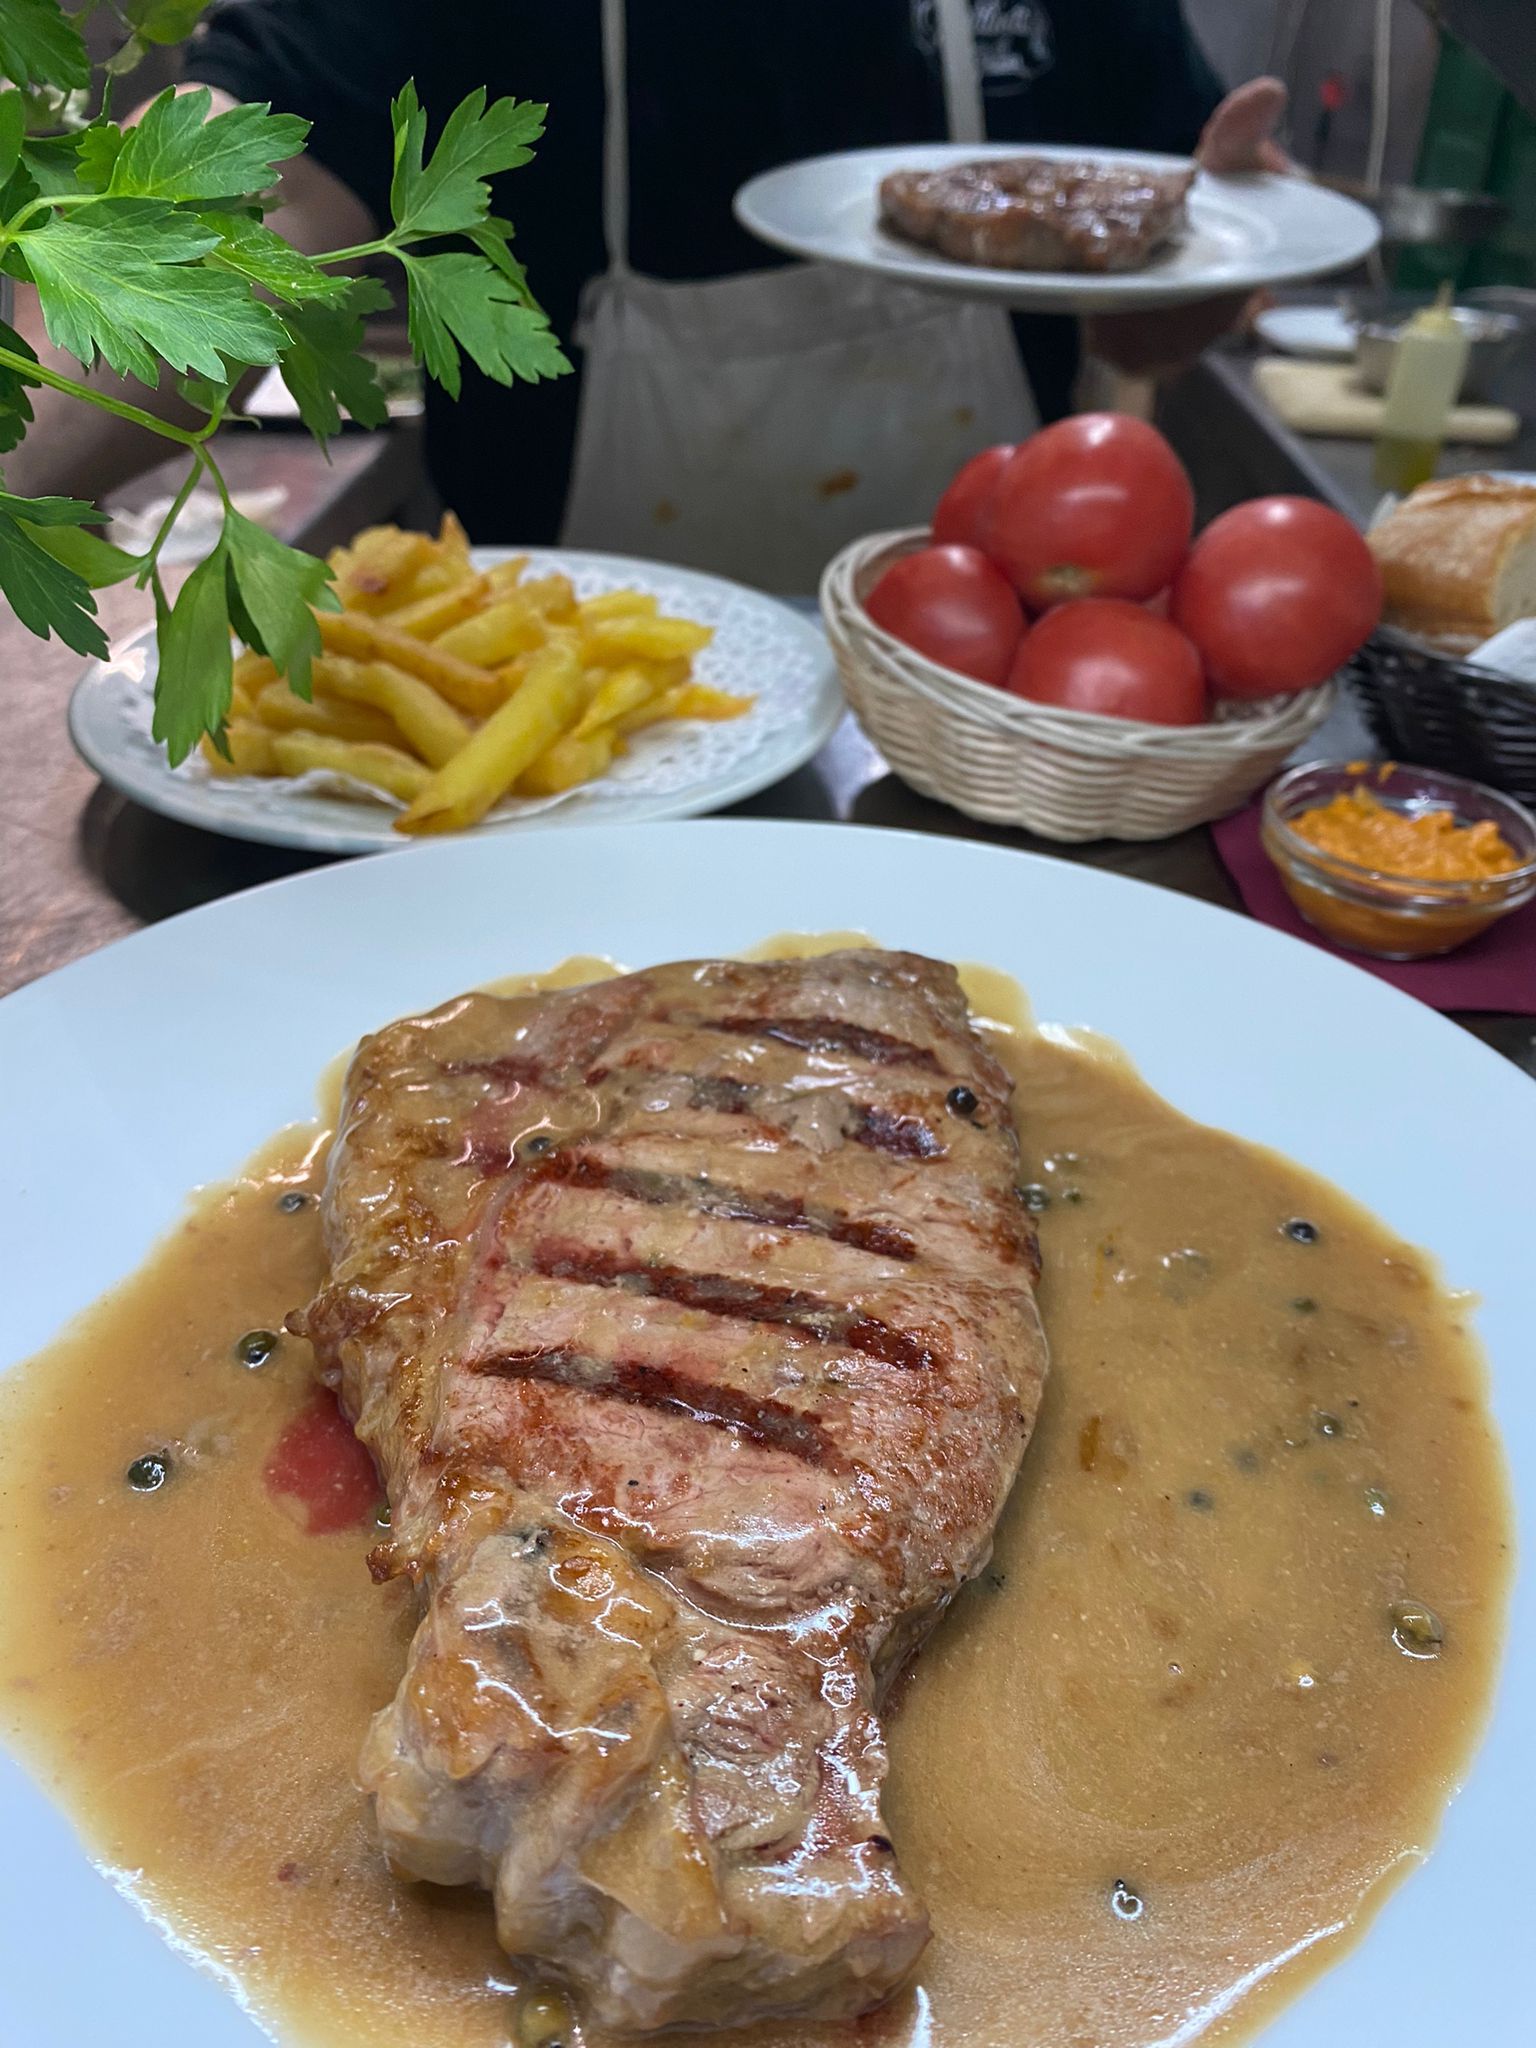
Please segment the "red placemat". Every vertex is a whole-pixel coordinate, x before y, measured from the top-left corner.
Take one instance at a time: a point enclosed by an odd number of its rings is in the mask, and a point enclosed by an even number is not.
[[[1290,933],[1356,965],[1441,1011],[1492,1011],[1536,1016],[1536,900],[1497,923],[1479,938],[1447,956],[1415,962],[1390,962],[1334,945],[1304,921],[1290,901],[1260,840],[1261,799],[1211,826],[1214,842],[1250,913],[1265,924]]]

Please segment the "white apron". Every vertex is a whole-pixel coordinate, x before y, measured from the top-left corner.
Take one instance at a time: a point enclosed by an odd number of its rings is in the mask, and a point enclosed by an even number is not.
[[[602,0],[606,102],[604,220],[610,269],[585,291],[575,336],[586,358],[573,470],[562,537],[566,544],[665,559],[731,576],[774,592],[809,595],[829,557],[846,541],[871,530],[923,523],[959,464],[986,444],[1020,438],[1036,420],[1006,314],[901,287],[853,269],[804,263],[695,284],[639,276],[628,265],[628,146],[624,0]],[[983,136],[983,109],[968,0],[938,0],[949,133],[961,141]]]

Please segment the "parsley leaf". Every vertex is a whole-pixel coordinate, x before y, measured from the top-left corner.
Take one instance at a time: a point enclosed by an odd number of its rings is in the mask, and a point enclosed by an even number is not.
[[[105,119],[98,119],[81,131],[77,139],[75,166],[79,184],[89,190],[105,193],[126,139],[124,132],[117,124]]]
[[[26,199],[42,194],[53,197],[76,194],[80,189],[78,167],[79,136],[73,133],[52,135],[28,134],[22,150],[22,168],[32,187]],[[12,193],[7,193],[7,212],[15,210],[17,202]]]
[[[152,732],[164,744],[173,767],[186,757],[205,731],[221,731],[232,694],[232,658],[226,585],[227,555],[223,537],[211,554],[191,572],[171,607],[156,580],[158,663]]]
[[[0,366],[0,454],[7,453],[22,442],[33,417],[27,381],[22,373],[8,366]],[[22,335],[5,323],[0,322],[0,347],[29,361],[36,362],[35,351]]]
[[[561,375],[571,368],[541,311],[527,305],[514,285],[481,255],[464,252],[416,256],[401,252],[409,284],[408,326],[411,343],[430,373],[454,399],[461,390],[459,346],[465,349],[485,376],[508,385],[517,377],[531,381]]]
[[[232,614],[243,638],[259,652],[269,656],[297,694],[307,700],[311,694],[311,661],[322,645],[311,607],[340,609],[331,587],[332,573],[323,561],[290,547],[238,513],[230,510],[225,516],[221,544],[227,552]]]
[[[509,244],[514,232],[512,223],[489,215],[484,222],[465,231],[468,238],[484,257],[513,285],[524,304],[537,309],[537,303],[530,288],[525,267],[512,255]]]
[[[19,90],[12,89],[0,92],[0,187],[9,181],[19,162],[24,139],[28,105]]]
[[[77,525],[99,521],[101,516],[96,507],[88,501],[60,496],[25,498],[0,490],[0,512],[27,520],[35,525]]]
[[[116,10],[127,24],[148,43],[166,45],[178,43],[189,37],[207,6],[207,0],[117,0]]]
[[[209,118],[211,94],[206,86],[179,95],[169,88],[150,104],[140,121],[123,136],[107,189],[111,197],[149,198],[178,202],[214,199],[262,190],[273,182],[275,166],[301,152],[310,123],[292,115],[273,115],[264,103],[239,105]]]
[[[54,525],[72,525],[100,517],[94,506],[82,501],[57,497],[28,499],[0,492],[0,588],[18,618],[39,638],[54,634],[78,653],[105,658],[109,645],[94,615],[95,605],[85,579],[42,546],[32,528]]]
[[[345,275],[327,272],[271,229],[248,216],[206,212],[200,216],[206,225],[217,230],[221,238],[212,258],[219,266],[233,271],[290,303],[319,302],[335,304],[346,297],[354,282]]]
[[[546,105],[504,98],[487,105],[483,86],[467,96],[451,115],[428,162],[423,166],[426,118],[413,85],[409,80],[391,106],[395,138],[391,209],[398,230],[417,236],[464,231],[486,218],[491,200],[486,178],[530,161],[533,144],[543,133]]]
[[[15,245],[36,285],[49,338],[88,364],[99,353],[115,371],[152,385],[157,381],[156,354],[176,370],[195,369],[214,379],[225,375],[221,354],[249,366],[274,362],[285,339],[284,326],[239,277],[192,262],[217,246],[219,234],[195,217],[140,200],[105,200],[67,214],[52,214],[40,228],[24,232]]]
[[[80,31],[62,12],[56,0],[4,0],[0,8],[0,72],[18,86],[40,84],[73,89],[84,88],[90,81],[90,64]]]
[[[107,587],[125,580],[141,567],[141,557],[126,552],[83,527],[72,525],[34,526],[23,518],[21,522],[32,539],[56,560],[75,573],[92,589]],[[93,518],[101,516],[92,509]]]
[[[290,339],[279,357],[281,377],[299,407],[303,423],[322,444],[341,430],[343,408],[361,427],[381,426],[389,415],[373,364],[357,353],[363,339],[363,313],[388,303],[388,295],[374,280],[353,280],[347,299],[339,306],[305,305],[284,317]]]

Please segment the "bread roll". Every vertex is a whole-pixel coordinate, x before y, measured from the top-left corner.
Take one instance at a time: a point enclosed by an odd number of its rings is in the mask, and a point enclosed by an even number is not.
[[[1536,487],[1480,473],[1431,481],[1417,489],[1372,529],[1367,538],[1383,574],[1384,622],[1448,652],[1464,654],[1516,619],[1536,615]]]

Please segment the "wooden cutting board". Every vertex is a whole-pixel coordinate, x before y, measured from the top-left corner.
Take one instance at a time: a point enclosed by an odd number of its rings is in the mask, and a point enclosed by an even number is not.
[[[1255,388],[1287,426],[1300,433],[1373,439],[1380,430],[1385,400],[1355,383],[1354,365],[1272,359],[1261,359],[1254,371]],[[1444,438],[1449,441],[1494,446],[1510,442],[1519,431],[1519,416],[1505,407],[1471,403],[1452,408]]]

